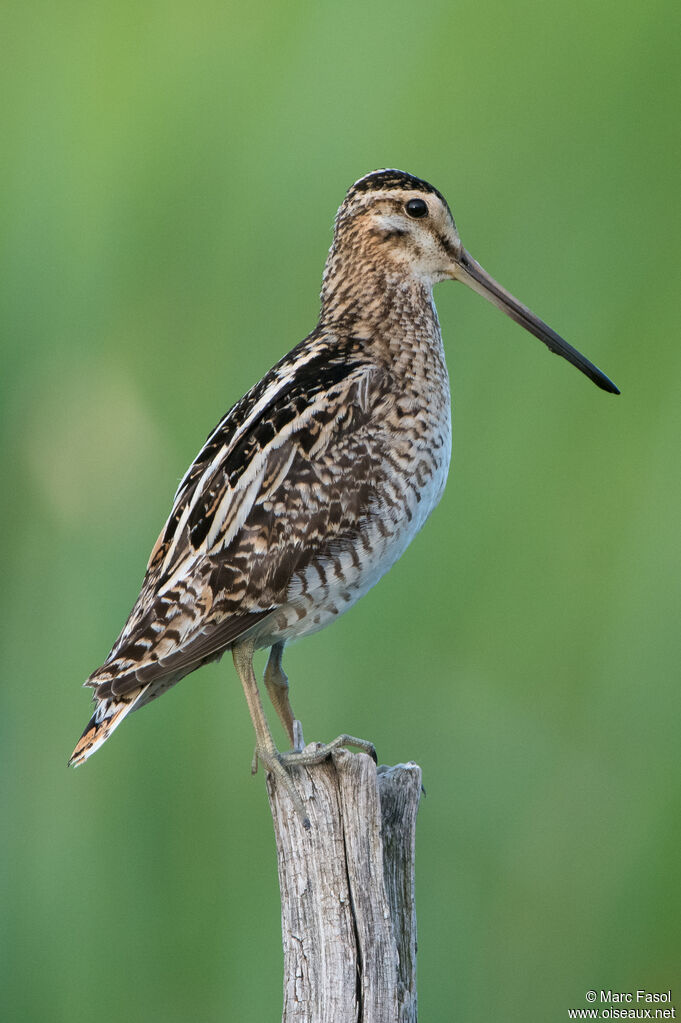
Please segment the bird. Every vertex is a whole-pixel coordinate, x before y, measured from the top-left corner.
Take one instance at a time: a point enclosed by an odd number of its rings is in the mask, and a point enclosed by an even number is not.
[[[128,714],[155,699],[189,673],[231,651],[255,731],[254,771],[259,761],[285,785],[306,827],[310,824],[291,779],[290,766],[321,762],[338,745],[351,745],[375,755],[374,744],[345,734],[330,742],[305,747],[301,726],[290,705],[288,680],[282,662],[285,644],[326,627],[362,597],[398,560],[440,500],[448,474],[451,451],[450,385],[432,287],[443,281],[460,281],[488,300],[608,393],[620,394],[610,379],[493,279],[464,248],[447,201],[433,185],[407,172],[382,168],[363,176],[350,187],[336,215],[332,241],[323,274],[318,325],[227,412],[210,434],[178,486],[169,516],[152,550],[137,601],[106,660],[83,684],[93,689],[94,711],[68,763],[79,766],[101,746]],[[291,744],[291,751],[279,752],[270,731],[253,665],[254,652],[270,649],[263,683]]]

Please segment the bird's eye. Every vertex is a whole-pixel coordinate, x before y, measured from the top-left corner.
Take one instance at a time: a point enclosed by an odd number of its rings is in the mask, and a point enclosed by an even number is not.
[[[422,199],[416,198],[408,201],[405,206],[405,209],[409,216],[413,218],[422,218],[428,215],[428,208],[427,203]]]

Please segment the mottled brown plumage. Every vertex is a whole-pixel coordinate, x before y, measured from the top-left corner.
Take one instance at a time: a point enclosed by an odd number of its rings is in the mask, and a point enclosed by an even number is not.
[[[301,760],[303,754],[280,755],[274,746],[262,710],[251,663],[254,648],[272,647],[265,682],[294,746],[302,741],[289,704],[281,658],[284,642],[322,628],[350,606],[380,578],[400,556],[440,498],[447,476],[451,443],[449,382],[431,287],[440,280],[459,278],[483,294],[607,390],[617,390],[601,373],[489,278],[462,247],[447,202],[433,186],[401,171],[387,170],[365,176],[350,189],[339,211],[323,281],[320,319],[316,328],[232,408],[212,432],[178,488],[171,513],[151,554],[140,595],[106,662],[86,680],[95,689],[95,711],[70,761],[79,764],[98,748],[127,713],[147,703],[196,668],[232,650],[256,728],[258,755],[279,774],[284,758]]]

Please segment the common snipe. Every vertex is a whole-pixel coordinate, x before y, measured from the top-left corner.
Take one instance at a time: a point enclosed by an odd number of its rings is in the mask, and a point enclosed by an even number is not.
[[[209,437],[179,485],[169,518],[153,548],[139,598],[107,659],[84,684],[93,687],[96,708],[69,762],[80,764],[101,745],[129,712],[140,708],[195,669],[231,650],[256,731],[256,755],[286,783],[299,810],[303,810],[283,765],[322,760],[337,743],[371,746],[348,736],[302,753],[302,732],[292,712],[281,659],[285,642],[325,627],[372,587],[403,553],[441,497],[449,468],[451,439],[449,383],[432,289],[440,280],[460,280],[493,303],[609,393],[619,393],[607,377],[486,274],[462,246],[449,207],[440,192],[423,180],[397,170],[380,170],[363,177],[350,188],[336,218],[334,235],[323,278],[319,324],[226,414]],[[265,673],[266,687],[293,746],[292,753],[278,753],[265,718],[252,663],[255,649],[272,648]]]

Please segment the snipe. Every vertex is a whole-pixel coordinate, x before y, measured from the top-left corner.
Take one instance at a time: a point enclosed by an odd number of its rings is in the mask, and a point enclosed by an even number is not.
[[[139,598],[106,661],[84,684],[94,688],[95,710],[69,762],[78,765],[100,746],[129,712],[144,706],[193,670],[231,650],[256,731],[256,756],[286,784],[304,820],[302,806],[284,765],[320,761],[339,743],[372,746],[347,736],[303,753],[302,731],[291,710],[281,656],[286,642],[325,627],[368,591],[402,554],[442,496],[450,460],[451,435],[449,383],[432,289],[441,280],[460,280],[488,299],[606,391],[619,393],[611,380],[493,280],[463,248],[445,198],[429,183],[397,170],[379,170],[352,185],[337,215],[333,241],[324,273],[319,324],[226,414],[211,434],[181,482],[168,520],[152,551]],[[252,662],[255,649],[271,648],[264,681],[294,750],[278,753],[264,715]]]

